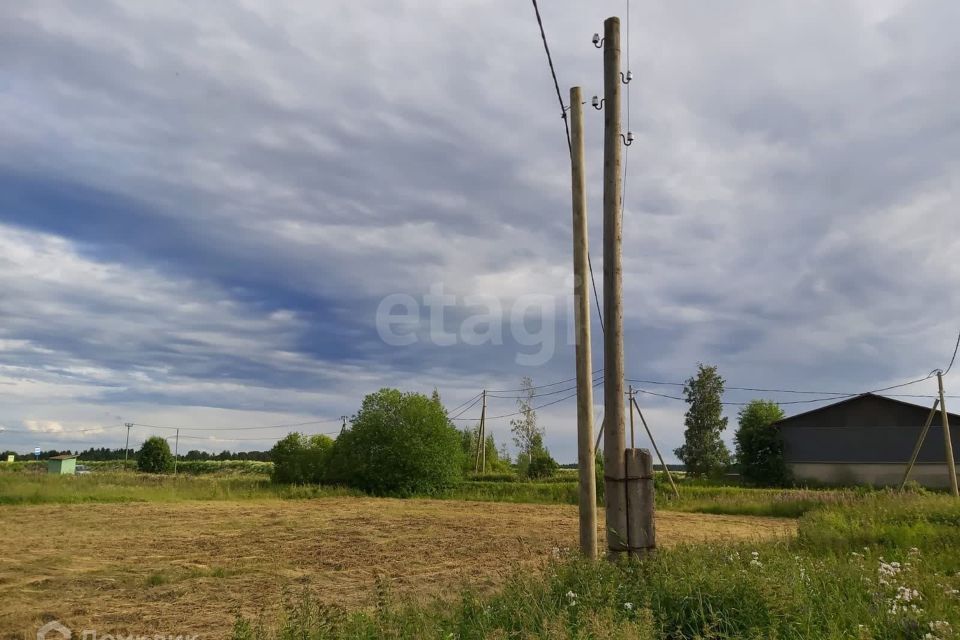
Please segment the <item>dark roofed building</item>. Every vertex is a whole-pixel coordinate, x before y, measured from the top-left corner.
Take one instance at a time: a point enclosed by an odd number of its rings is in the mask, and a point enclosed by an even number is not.
[[[783,437],[785,461],[795,480],[839,484],[899,485],[908,462],[921,430],[929,415],[930,408],[874,394],[864,394],[786,418],[776,423]],[[947,487],[949,482],[941,415],[938,410],[928,432],[910,479],[930,487]],[[960,416],[950,413],[948,417],[955,461],[960,460]]]

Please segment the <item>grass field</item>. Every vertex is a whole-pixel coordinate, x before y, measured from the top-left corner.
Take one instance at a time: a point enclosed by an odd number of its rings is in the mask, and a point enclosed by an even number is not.
[[[615,565],[582,562],[562,550],[576,546],[575,484],[567,476],[533,484],[504,476],[472,479],[430,500],[375,499],[337,487],[271,485],[262,470],[214,468],[188,475],[158,476],[103,470],[85,476],[63,477],[25,472],[0,473],[0,638],[28,638],[44,620],[59,619],[107,633],[200,633],[200,637],[269,640],[344,638],[717,638],[855,638],[941,640],[960,636],[960,500],[917,490],[902,493],[864,489],[756,489],[683,479],[678,500],[658,478],[658,555],[646,561]]]
[[[291,499],[360,494],[336,487],[272,485],[263,471],[264,463],[203,462],[204,472],[174,476],[156,476],[111,470],[79,476],[51,476],[26,472],[0,473],[0,504],[43,504],[54,503],[261,499],[278,497]],[[674,497],[665,478],[657,477],[658,508],[664,510],[734,515],[751,515],[777,517],[798,517],[818,506],[852,504],[875,492],[859,489],[759,489],[685,480],[680,481],[681,498]],[[567,473],[546,482],[524,482],[486,479],[465,481],[441,494],[427,497],[459,500],[574,505],[577,501],[576,475]],[[219,469],[219,473],[211,473],[208,469]],[[112,469],[109,463],[99,468]]]
[[[5,542],[0,556],[0,628],[12,632],[4,637],[26,638],[48,619],[58,619],[75,629],[98,629],[101,633],[150,634],[161,631],[200,634],[201,639],[229,637],[236,617],[275,619],[285,598],[294,602],[307,592],[315,603],[348,609],[375,608],[386,589],[398,597],[418,601],[457,592],[466,584],[482,595],[503,584],[514,571],[540,566],[576,543],[576,508],[564,505],[529,505],[344,497],[297,500],[200,501],[6,506],[0,509],[0,538]],[[794,521],[663,512],[656,525],[664,545],[707,541],[784,539],[795,531]]]
[[[269,640],[362,638],[497,639],[713,639],[946,640],[958,637],[960,618],[960,501],[946,496],[876,494],[863,497],[858,503],[819,507],[800,519],[798,539],[747,544],[720,534],[714,542],[663,549],[649,559],[616,564],[569,559],[555,562],[539,573],[517,572],[493,596],[462,588],[456,601],[417,603],[384,597],[374,611],[349,611],[325,607],[306,596],[290,604],[280,618],[261,625],[254,620],[241,620],[234,629],[234,640]]]

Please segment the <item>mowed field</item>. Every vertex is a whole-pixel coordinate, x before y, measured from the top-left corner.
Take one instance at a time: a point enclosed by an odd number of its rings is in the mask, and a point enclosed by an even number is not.
[[[371,607],[376,603],[377,585],[387,585],[392,597],[420,599],[458,592],[465,584],[481,591],[492,589],[518,568],[537,568],[560,550],[576,547],[576,506],[359,498],[299,500],[6,506],[0,510],[0,638],[33,638],[39,625],[56,618],[74,629],[95,629],[100,633],[153,634],[198,634],[199,638],[228,638],[236,616],[273,616],[285,597],[296,599],[307,589],[318,601],[347,608]],[[793,535],[796,522],[784,519],[660,512],[656,523],[660,545],[717,540],[766,540]]]

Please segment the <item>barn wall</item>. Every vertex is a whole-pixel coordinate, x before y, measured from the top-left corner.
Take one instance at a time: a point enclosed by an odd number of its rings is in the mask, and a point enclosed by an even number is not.
[[[906,468],[906,463],[789,463],[788,466],[795,480],[840,485],[852,485],[867,484],[877,486],[899,486]],[[932,488],[947,488],[949,482],[946,464],[921,464],[917,463],[911,473],[910,480]],[[960,476],[960,465],[956,466]]]
[[[879,463],[902,464],[909,458],[922,429],[921,424],[891,426],[876,422],[862,425],[841,425],[825,422],[818,425],[802,426],[785,422],[779,427],[784,441],[784,456],[787,463],[829,463],[858,464]],[[919,463],[944,464],[946,459],[942,426],[933,426],[928,432],[918,458]],[[951,424],[950,428],[955,460],[960,460],[960,424]]]

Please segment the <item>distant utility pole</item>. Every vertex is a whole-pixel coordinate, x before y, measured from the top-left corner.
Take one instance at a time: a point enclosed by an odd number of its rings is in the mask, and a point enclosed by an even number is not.
[[[475,472],[480,472],[485,473],[485,423],[486,401],[486,390],[482,390],[482,407],[480,421],[478,428],[477,443],[477,450],[475,462]]]
[[[126,441],[124,451],[124,467],[125,469],[128,460],[129,444],[130,431],[133,425],[132,423],[125,423],[126,429],[127,429],[126,436]]]
[[[954,496],[960,496],[960,492],[958,492],[958,484],[955,461],[952,445],[948,415],[945,405],[942,372],[938,370],[937,374],[942,426],[944,435],[946,459],[951,491]]]
[[[603,300],[605,329],[604,336],[604,389],[605,423],[604,441],[606,524],[608,553],[612,558],[629,549],[626,488],[624,378],[624,363],[622,299],[621,221],[620,217],[622,193],[620,26],[619,18],[611,17],[604,21],[603,59],[604,65],[604,165],[603,213]]]
[[[177,473],[178,455],[179,433],[179,427],[177,430],[176,428],[175,447],[174,475],[178,474]]]
[[[635,439],[634,416],[632,405],[635,401],[635,392],[631,384],[628,389],[628,405],[630,428],[630,448],[635,448]]]
[[[582,94],[580,87],[571,87],[570,92],[572,187],[575,326],[576,334],[575,354],[576,362],[578,447],[579,501],[579,528],[581,553],[588,558],[597,558],[597,534],[595,452],[593,438],[593,414],[590,292],[587,285],[588,271],[588,233],[585,176]]]

